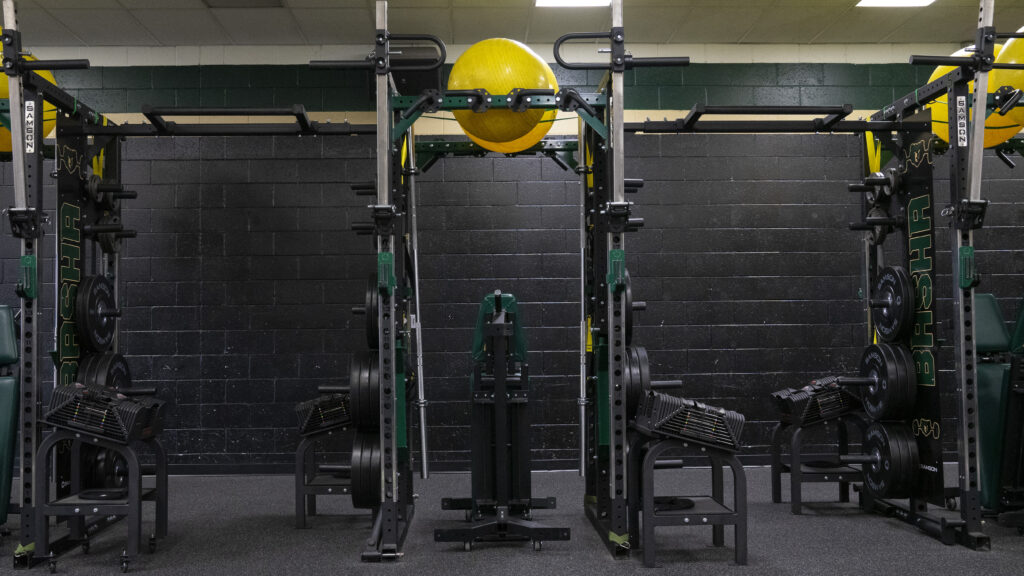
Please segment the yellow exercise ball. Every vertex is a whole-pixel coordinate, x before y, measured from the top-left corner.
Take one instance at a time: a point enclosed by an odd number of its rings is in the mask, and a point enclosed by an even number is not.
[[[996,63],[1003,64],[1024,64],[1024,39],[1013,38],[1008,40],[996,58]],[[988,83],[996,89],[1004,85],[1010,85],[1017,89],[1024,89],[1024,70],[992,70]],[[1024,104],[1016,106],[1005,116],[1024,127]],[[1016,32],[1024,34],[1024,26]]]
[[[481,41],[473,45],[458,58],[452,68],[447,86],[448,90],[470,90],[483,88],[493,96],[503,96],[515,88],[558,90],[557,80],[550,66],[532,50],[520,42],[502,38],[494,38]],[[453,111],[455,118],[470,139],[486,149],[502,153],[514,153],[533,146],[546,135],[556,115],[556,110],[528,110],[520,113],[507,108],[504,102],[494,102],[486,112],[478,113],[468,110]]]
[[[1021,124],[1009,115],[1002,116],[997,113],[992,113],[986,118],[985,127],[984,148],[990,148],[996,146],[1017,134],[1022,128]],[[943,95],[930,104],[932,119],[933,133],[944,141],[949,142],[947,95]],[[1020,80],[1019,71],[1012,71],[1019,74],[997,74],[993,71],[989,76],[988,91],[991,94],[1002,85],[1006,84],[1017,76],[1015,84],[1024,85]],[[929,83],[938,79],[953,70],[954,66],[938,66],[928,79]],[[951,56],[971,56],[972,46],[954,52]],[[997,60],[1003,49],[1002,45],[996,44],[994,50]],[[973,93],[973,81],[969,83],[968,90]],[[973,106],[969,116],[973,119]]]
[[[44,102],[43,111],[43,128],[40,137],[45,138],[55,127],[57,112],[55,106],[48,102]],[[0,125],[0,152],[12,152],[11,135],[9,129],[4,126]],[[4,100],[8,100],[9,96],[9,81],[6,76],[0,79],[0,99]],[[52,83],[57,84],[52,72],[46,70],[36,71],[41,76]],[[34,57],[28,55],[27,60],[34,60]]]

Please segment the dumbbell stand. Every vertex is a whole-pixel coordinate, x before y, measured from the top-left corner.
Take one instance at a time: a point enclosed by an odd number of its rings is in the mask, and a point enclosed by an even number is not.
[[[37,461],[41,464],[34,472],[33,479],[36,503],[35,512],[35,556],[40,559],[48,556],[53,549],[49,537],[49,517],[65,517],[69,519],[70,538],[74,541],[85,542],[87,538],[86,522],[90,517],[125,517],[129,523],[128,544],[125,549],[126,557],[138,556],[142,535],[142,502],[151,501],[155,503],[155,538],[165,538],[168,530],[167,509],[168,496],[166,451],[156,437],[134,444],[147,446],[153,451],[156,462],[155,486],[151,488],[142,488],[142,470],[135,446],[115,443],[63,430],[55,430],[41,442],[37,454]],[[72,469],[71,494],[50,501],[48,481],[50,453],[57,444],[70,441],[73,445],[88,444],[104,448],[123,457],[128,468],[128,495],[122,499],[102,500],[84,499],[80,497],[81,484],[79,471]]]
[[[846,464],[828,468],[809,466],[803,460],[802,449],[803,436],[806,431],[815,429],[827,423],[835,423],[837,428],[838,450],[839,455],[847,455],[849,451],[849,425],[853,424],[863,433],[868,423],[864,416],[858,413],[849,413],[831,420],[826,420],[807,425],[781,422],[774,427],[771,443],[771,453],[772,499],[773,503],[782,503],[782,474],[786,473],[790,475],[791,508],[793,514],[802,514],[802,483],[807,482],[833,482],[839,484],[839,502],[845,503],[850,501],[849,494],[850,482],[862,482],[862,471]],[[783,461],[782,444],[789,434],[789,445],[788,464]]]
[[[667,461],[662,456],[666,451],[687,448],[690,444],[682,440],[670,438],[653,438],[637,433],[631,435],[629,457],[629,539],[633,549],[642,548],[644,566],[654,568],[656,555],[654,534],[656,526],[712,526],[712,545],[719,547],[724,546],[725,525],[734,525],[735,562],[739,565],[747,564],[747,496],[745,472],[735,455],[727,451],[701,446],[701,453],[710,459],[712,475],[712,495],[655,496],[655,470],[662,468],[658,463]],[[733,496],[731,509],[727,504],[724,495],[724,466],[731,468],[733,476]],[[658,509],[669,501],[686,501],[693,506],[672,510]]]
[[[328,496],[349,495],[351,491],[351,478],[338,478],[335,474],[321,472],[318,467],[315,448],[319,441],[326,440],[336,433],[340,433],[343,429],[331,429],[318,432],[304,437],[300,442],[296,451],[296,462],[295,475],[296,487],[295,500],[296,528],[302,529],[307,527],[307,516],[316,516],[317,496]]]

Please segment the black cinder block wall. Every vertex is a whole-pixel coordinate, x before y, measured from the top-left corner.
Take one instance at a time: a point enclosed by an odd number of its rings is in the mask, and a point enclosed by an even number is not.
[[[348,311],[362,302],[365,281],[375,262],[370,239],[348,231],[350,223],[367,219],[367,198],[353,195],[348,184],[373,178],[373,141],[365,137],[297,138],[207,138],[129,139],[124,145],[124,178],[140,195],[125,208],[125,222],[140,235],[127,243],[121,268],[125,308],[122,345],[139,383],[158,386],[170,406],[166,437],[173,463],[183,472],[288,471],[296,441],[294,403],[315,396],[317,384],[346,381],[351,354],[366,349],[362,320]],[[860,240],[846,225],[859,214],[856,196],[845,191],[847,182],[860,178],[859,142],[853,135],[683,135],[627,137],[627,177],[645,178],[646,186],[630,198],[647,225],[626,242],[636,298],[648,301],[648,311],[639,314],[634,343],[648,347],[655,378],[682,378],[685,395],[746,413],[745,455],[763,461],[773,414],[766,394],[823,374],[855,370],[865,339],[859,295]],[[468,469],[468,355],[478,301],[496,289],[516,294],[522,304],[534,386],[534,455],[538,468],[576,467],[579,321],[579,181],[547,159],[491,157],[443,159],[419,178],[425,372],[430,408],[429,433],[434,469]],[[998,294],[1010,319],[1023,292],[1024,246],[1020,176],[992,157],[986,163],[986,194],[994,203],[987,226],[977,237],[985,289]],[[17,280],[17,241],[3,241],[3,282],[11,288]],[[948,273],[948,250],[935,256],[940,272]],[[52,282],[52,260],[40,265],[46,282]],[[52,292],[45,292],[44,311],[52,321]],[[940,184],[936,204],[943,206],[947,192]],[[3,299],[15,305],[12,287]]]

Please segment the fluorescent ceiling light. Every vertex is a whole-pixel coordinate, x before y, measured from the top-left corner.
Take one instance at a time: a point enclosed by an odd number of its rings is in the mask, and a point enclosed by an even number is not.
[[[861,7],[923,7],[932,4],[935,0],[860,0],[856,6]]]
[[[611,0],[536,0],[536,7],[606,7],[611,4]]]

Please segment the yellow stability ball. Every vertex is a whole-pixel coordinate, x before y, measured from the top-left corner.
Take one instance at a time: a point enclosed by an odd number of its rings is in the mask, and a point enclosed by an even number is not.
[[[1012,38],[1007,41],[997,56],[996,63],[1003,64],[1024,64],[1024,39]],[[1018,70],[993,70],[990,75],[989,84],[996,89],[1004,85],[1010,85],[1018,89],[1024,89],[1024,71]],[[1018,124],[1024,126],[1024,101],[1011,110],[1005,117],[1009,118]],[[1024,34],[1024,26],[1016,32]]]
[[[47,137],[55,126],[57,112],[55,106],[48,102],[44,102],[43,111],[43,128],[40,137]],[[11,133],[7,127],[0,125],[0,152],[12,152],[11,137]],[[4,100],[8,100],[9,96],[9,79],[5,76],[0,79],[0,99]],[[41,76],[52,83],[57,84],[51,71],[46,70],[36,71]],[[34,57],[28,56],[27,59],[34,60]]]
[[[987,118],[985,124],[985,131],[984,146],[988,148],[998,145],[1017,134],[1022,128],[1018,118],[1014,118],[1010,114],[1003,116],[993,112]],[[944,141],[949,142],[947,95],[943,95],[935,100],[930,106],[932,116],[933,132]],[[1024,87],[1024,75],[1019,71],[998,70],[990,73],[988,83],[988,93],[994,93],[1001,85],[1011,85]],[[954,66],[941,66],[936,68],[928,80],[929,83],[954,70]],[[973,46],[956,51],[952,56],[970,56]],[[994,53],[998,62],[1004,47],[998,44],[994,48]],[[974,82],[969,82],[969,91],[973,91]],[[973,105],[970,116],[973,118]]]
[[[471,90],[483,88],[493,96],[504,95],[516,88],[558,90],[556,78],[550,66],[532,50],[520,42],[501,37],[478,42],[465,51],[456,61],[451,71],[447,87],[450,90]],[[454,111],[454,116],[468,137],[477,144],[493,152],[508,153],[519,152],[536,144],[547,134],[557,114],[557,110],[530,110],[518,112],[505,108],[505,102],[494,102],[491,108],[484,113],[462,110]]]

